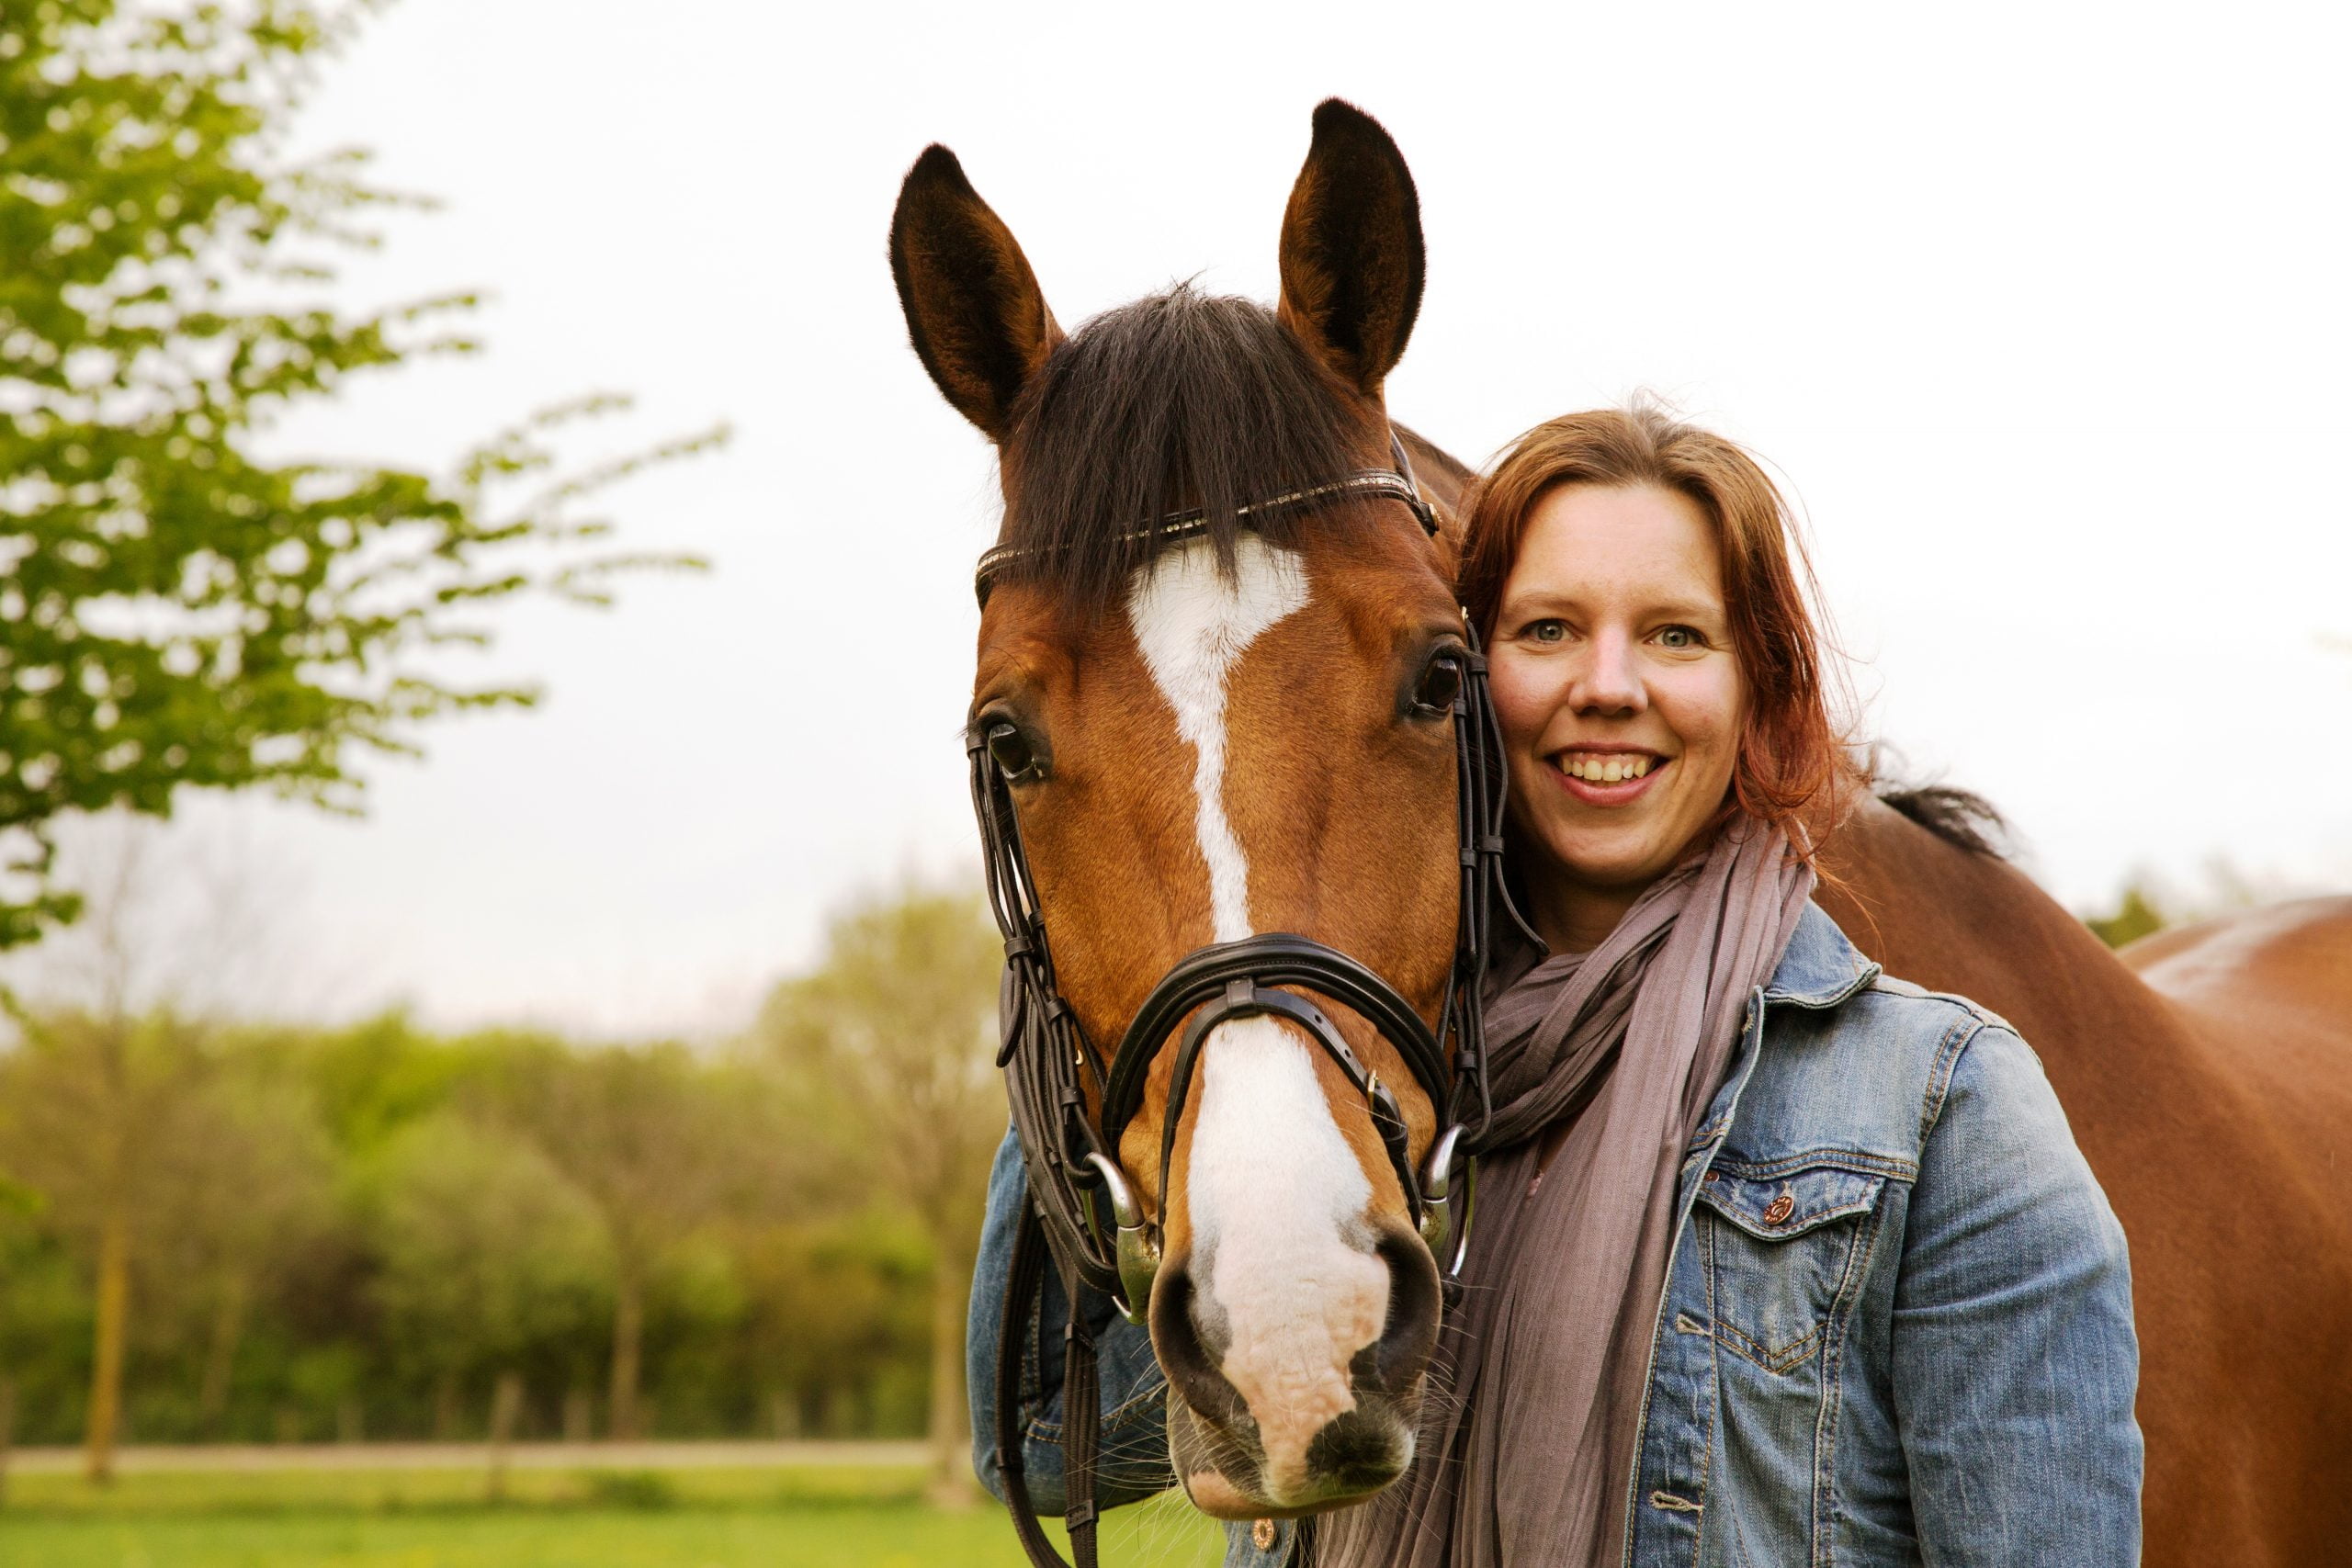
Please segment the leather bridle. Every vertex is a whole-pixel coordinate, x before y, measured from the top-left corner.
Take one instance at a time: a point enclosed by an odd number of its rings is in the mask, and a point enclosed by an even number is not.
[[[1433,1031],[1396,987],[1350,955],[1305,935],[1269,933],[1203,946],[1178,961],[1141,1004],[1107,1064],[1060,993],[1007,774],[990,752],[991,727],[977,719],[966,736],[973,799],[984,852],[988,894],[1007,953],[1000,1054],[1030,1190],[1016,1239],[997,1367],[998,1438],[1008,1504],[1033,1564],[1061,1565],[1029,1506],[1017,1404],[1025,1321],[1042,1288],[1043,1246],[1057,1267],[1070,1303],[1064,1388],[1068,1529],[1079,1568],[1094,1563],[1093,1473],[1099,1423],[1091,1333],[1079,1301],[1080,1284],[1110,1296],[1131,1324],[1145,1324],[1161,1240],[1119,1163],[1120,1136],[1142,1108],[1149,1071],[1182,1021],[1160,1145],[1159,1194],[1164,1204],[1174,1138],[1203,1044],[1220,1022],[1267,1014],[1297,1023],[1363,1096],[1420,1233],[1451,1288],[1465,1253],[1476,1169],[1463,1146],[1473,1116],[1482,1133],[1492,1111],[1483,1033],[1483,987],[1496,901],[1523,928],[1500,868],[1507,776],[1483,657],[1465,616],[1451,711],[1456,750],[1460,908],[1453,964]],[[1390,1043],[1438,1114],[1440,1132],[1418,1173],[1408,1159],[1406,1120],[1393,1090],[1364,1066],[1322,1009],[1294,987],[1313,992],[1358,1012]],[[1392,432],[1393,469],[1371,469],[1236,507],[1241,523],[1342,497],[1400,501],[1430,536],[1439,522],[1414,479],[1406,450]],[[1174,543],[1205,535],[1210,522],[1200,510],[1168,514],[1126,537]],[[1000,546],[979,558],[975,589],[984,607],[995,575],[1033,556],[1024,547]]]

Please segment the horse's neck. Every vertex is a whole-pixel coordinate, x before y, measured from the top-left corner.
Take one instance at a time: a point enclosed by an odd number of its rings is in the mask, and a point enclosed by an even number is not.
[[[1970,998],[2007,1019],[2037,1051],[2071,1116],[2098,1120],[2147,1068],[2188,1069],[2198,1052],[2173,1010],[2071,915],[2007,861],[1959,847],[1873,799],[1866,801],[1824,841],[1820,902],[1860,949],[1895,977]]]

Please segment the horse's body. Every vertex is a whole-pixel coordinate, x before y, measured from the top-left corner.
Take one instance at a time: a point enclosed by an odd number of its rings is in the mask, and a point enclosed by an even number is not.
[[[1231,509],[1241,495],[1209,480],[1313,434],[1276,417],[1190,436],[1193,470],[1159,486],[1153,448],[1216,421],[1222,370],[1148,405],[1039,394],[1069,355],[1017,243],[936,147],[910,172],[893,226],[892,256],[913,343],[944,395],[1001,446],[1010,520],[1041,559],[1086,543],[1052,528],[1094,528],[1091,577],[1125,591],[1125,614],[1069,615],[1088,570],[1001,592],[984,615],[974,726],[1014,745],[1004,770],[1032,794],[1021,814],[1069,1002],[1095,1038],[1115,1038],[1154,976],[1200,942],[1267,928],[1321,937],[1373,964],[1432,1018],[1453,913],[1449,755],[1407,697],[1424,644],[1445,626],[1454,539],[1428,546],[1398,522],[1232,549],[1226,566],[1102,547],[1185,497]],[[2147,1444],[2145,1562],[2161,1568],[2352,1562],[2352,898],[2287,906],[2152,939],[2120,960],[2006,861],[1873,800],[1825,838],[1822,902],[1860,948],[1898,976],[1969,997],[2006,1016],[2037,1050],[2131,1241],[2143,1371],[2139,1412]],[[1434,1315],[1434,1276],[1351,1082],[1259,1019],[1256,1040],[1225,1043],[1182,1128],[1164,1190],[1148,1158],[1169,1104],[1164,1065],[1124,1150],[1167,1235],[1150,1323],[1171,1382],[1170,1444],[1195,1503],[1229,1517],[1316,1510],[1375,1489],[1402,1467]],[[1328,453],[1283,482],[1287,487],[1385,459],[1381,379],[1403,350],[1421,289],[1418,208],[1400,156],[1374,124],[1329,104],[1283,223],[1282,346],[1233,352],[1299,412],[1329,407]],[[1435,1124],[1378,1034],[1351,1015],[1340,1023],[1402,1096],[1418,1161]],[[1402,432],[1421,482],[1450,512],[1471,475],[1458,461]],[[1259,1080],[1222,1092],[1215,1074],[1251,1061],[1296,1068],[1285,1100]],[[1125,461],[1133,492],[1054,491],[1051,480]],[[1134,385],[1163,389],[1184,379],[1131,344]],[[1354,1408],[1386,1424],[1333,1446]],[[1202,1306],[1227,1275],[1249,1292]],[[1226,1228],[1201,1247],[1200,1216],[1211,1212]],[[1299,1164],[1315,1130],[1329,1157]],[[1302,1192],[1346,1190],[1317,1210]]]
[[[2036,1049],[2130,1240],[2143,1370],[2138,1411],[2146,1443],[2145,1560],[2150,1565],[2305,1564],[2352,1560],[2352,898],[2314,900],[2255,911],[2150,939],[2118,958],[2011,865],[1954,845],[1882,807],[1861,811],[1826,846],[1842,886],[1822,902],[1892,974],[1970,997],[2007,1017]]]

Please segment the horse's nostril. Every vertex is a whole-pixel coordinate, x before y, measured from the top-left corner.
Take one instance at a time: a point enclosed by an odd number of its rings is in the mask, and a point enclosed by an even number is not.
[[[1156,1353],[1173,1387],[1190,1407],[1204,1417],[1231,1426],[1247,1417],[1246,1403],[1220,1369],[1224,1349],[1221,1333],[1209,1331],[1200,1321],[1199,1303],[1188,1265],[1182,1260],[1164,1261],[1152,1294],[1149,1325]]]
[[[1380,1338],[1358,1353],[1349,1367],[1353,1382],[1361,1389],[1389,1394],[1404,1394],[1424,1371],[1434,1350],[1441,1315],[1439,1278],[1436,1264],[1419,1238],[1401,1229],[1384,1230],[1375,1250],[1389,1270],[1390,1283],[1386,1313]]]
[[[1412,1453],[1408,1430],[1391,1416],[1355,1410],[1334,1418],[1315,1436],[1307,1450],[1307,1469],[1319,1486],[1336,1495],[1367,1492],[1387,1484],[1402,1472]]]

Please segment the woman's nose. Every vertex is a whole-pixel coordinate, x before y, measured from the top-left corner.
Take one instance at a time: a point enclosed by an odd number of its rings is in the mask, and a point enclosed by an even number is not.
[[[1616,633],[1604,633],[1590,639],[1588,654],[1571,687],[1570,701],[1577,712],[1621,716],[1641,712],[1646,705],[1646,692],[1642,683],[1630,638]]]

